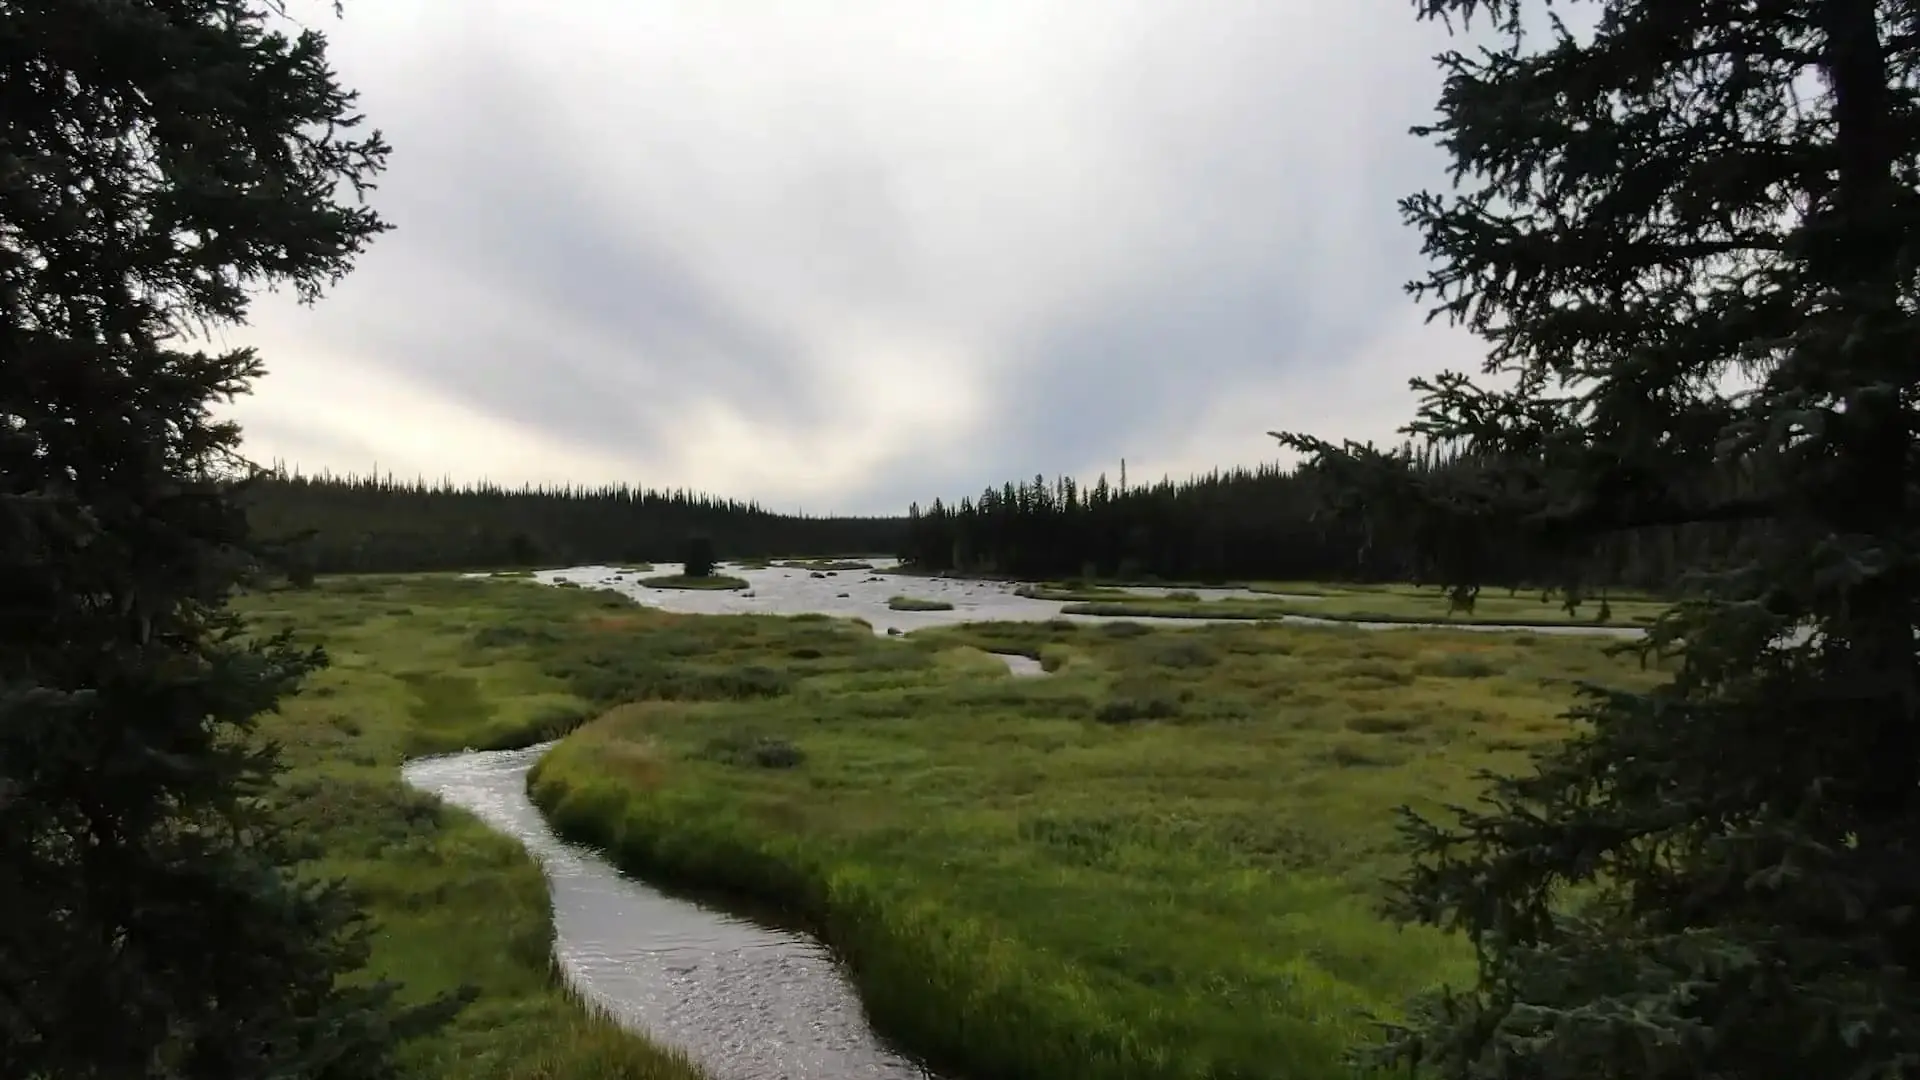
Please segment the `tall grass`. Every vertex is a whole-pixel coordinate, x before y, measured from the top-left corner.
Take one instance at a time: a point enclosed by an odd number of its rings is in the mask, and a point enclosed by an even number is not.
[[[693,1080],[701,1074],[683,1058],[629,1033],[581,1002],[553,969],[551,912],[543,874],[517,843],[493,833],[472,816],[404,787],[398,770],[405,757],[469,746],[516,747],[560,734],[590,715],[585,701],[534,663],[501,655],[541,636],[539,627],[599,610],[600,598],[522,585],[513,588],[447,579],[326,579],[318,590],[244,596],[239,605],[261,631],[288,628],[328,649],[334,664],[263,723],[261,734],[280,742],[288,769],[277,797],[280,811],[314,854],[305,871],[346,880],[359,890],[378,927],[366,976],[396,979],[415,1001],[465,984],[479,996],[449,1028],[404,1047],[407,1075],[438,1080]]]
[[[1559,737],[1570,678],[1640,682],[1648,677],[1591,642],[1539,636],[1232,626],[1187,630],[1011,624],[926,631],[895,642],[831,619],[695,618],[636,611],[583,623],[517,652],[610,711],[565,739],[536,770],[531,791],[558,829],[648,876],[746,896],[814,926],[847,958],[877,1026],[933,1061],[976,1075],[1005,1078],[1346,1077],[1340,1054],[1414,990],[1472,974],[1462,944],[1429,930],[1393,928],[1371,912],[1400,861],[1390,825],[1393,807],[1470,800],[1479,768],[1523,768],[1529,748]],[[987,650],[1038,656],[1057,674],[1047,680],[1013,680]]]
[[[1131,595],[1113,586],[1047,585],[1022,589],[1024,595],[1067,603],[1066,613],[1113,617],[1146,616],[1260,620],[1296,616],[1338,621],[1391,623],[1539,627],[1585,624],[1632,627],[1650,625],[1670,604],[1638,594],[1602,600],[1589,598],[1569,612],[1559,597],[1547,598],[1538,593],[1492,591],[1482,594],[1471,612],[1449,608],[1444,590],[1403,585],[1342,586],[1253,583],[1252,591],[1274,594],[1269,598],[1236,597],[1209,601],[1189,592],[1162,596]]]

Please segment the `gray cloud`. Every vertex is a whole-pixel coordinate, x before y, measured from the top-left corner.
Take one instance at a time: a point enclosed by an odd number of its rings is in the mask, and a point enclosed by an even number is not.
[[[1272,454],[1261,433],[1311,401],[1312,427],[1380,438],[1405,414],[1404,377],[1470,352],[1444,329],[1413,330],[1399,284],[1416,271],[1417,240],[1397,222],[1394,198],[1443,180],[1435,153],[1407,136],[1438,88],[1429,57],[1443,38],[1400,6],[1335,0],[1228,0],[809,5],[813,17],[727,5],[476,2],[453,29],[423,0],[353,5],[333,36],[335,62],[397,149],[376,205],[395,223],[336,294],[311,311],[264,301],[252,332],[275,371],[240,413],[257,453],[340,470],[383,464],[428,475],[685,484],[812,510],[889,510],[1035,472],[1089,474],[1127,457],[1143,475],[1251,463]]]

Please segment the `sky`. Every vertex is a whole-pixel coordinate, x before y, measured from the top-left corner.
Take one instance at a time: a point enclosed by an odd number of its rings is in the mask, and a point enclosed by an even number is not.
[[[1432,116],[1445,29],[1416,21],[1408,0],[733,0],[721,4],[679,0],[350,0],[340,21],[321,3],[296,0],[292,12],[330,37],[333,65],[395,149],[372,203],[394,226],[315,307],[267,294],[226,343],[259,345],[270,374],[234,408],[254,460],[318,470],[446,479],[687,487],[810,513],[888,513],[1038,473],[1151,479],[1282,459],[1269,430],[1389,441],[1414,410],[1409,376],[1478,367],[1485,348],[1464,330],[1433,322],[1401,286],[1422,269],[1418,235],[1399,220],[1397,198],[1445,184],[1444,157],[1406,130]]]

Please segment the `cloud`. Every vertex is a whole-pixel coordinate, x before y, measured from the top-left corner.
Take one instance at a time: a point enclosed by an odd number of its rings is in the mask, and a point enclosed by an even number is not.
[[[1410,412],[1404,377],[1477,358],[1461,333],[1423,325],[1399,284],[1417,272],[1417,238],[1398,221],[1395,198],[1443,179],[1437,154],[1405,133],[1431,111],[1442,33],[1399,6],[1332,0],[982,0],[974,4],[598,2],[467,0],[457,21],[426,0],[353,3],[337,25],[317,2],[298,16],[330,34],[335,65],[397,149],[375,203],[393,223],[345,283],[314,309],[264,297],[242,339],[262,346],[273,372],[237,410],[256,454],[329,469],[492,479],[689,486],[806,510],[887,511],[1020,476],[1115,469],[1120,458],[1182,472],[1275,458],[1266,430],[1305,415],[1322,434],[1385,438]]]

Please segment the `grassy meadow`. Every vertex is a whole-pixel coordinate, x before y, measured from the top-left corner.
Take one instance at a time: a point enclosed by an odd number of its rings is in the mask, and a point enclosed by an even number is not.
[[[1273,598],[1202,599],[1200,594],[1175,592],[1167,597],[1132,595],[1119,586],[1073,583],[1040,585],[1023,591],[1036,598],[1065,602],[1067,613],[1117,617],[1140,616],[1263,619],[1297,616],[1360,622],[1550,627],[1583,624],[1629,627],[1650,625],[1670,604],[1664,601],[1638,594],[1612,595],[1604,602],[1590,598],[1569,613],[1559,598],[1544,598],[1537,592],[1482,591],[1471,613],[1449,609],[1443,590],[1405,585],[1334,585],[1303,583],[1257,582],[1242,586],[1254,592],[1273,594]]]
[[[287,748],[286,811],[315,848],[314,872],[345,877],[361,889],[379,926],[370,974],[400,979],[415,996],[471,984],[479,997],[450,1029],[408,1047],[412,1076],[528,1080],[694,1077],[691,1065],[583,1009],[551,972],[549,910],[541,872],[515,843],[400,783],[404,757],[465,747],[511,748],[572,731],[534,773],[534,796],[562,831],[657,879],[739,897],[819,930],[851,964],[877,1027],[959,1074],[1012,1078],[1338,1077],[1340,1051],[1368,1031],[1364,1010],[1391,1010],[1413,990],[1472,973],[1462,944],[1428,930],[1391,927],[1371,912],[1400,861],[1391,810],[1471,799],[1479,768],[1524,768],[1528,748],[1561,737],[1572,678],[1638,683],[1653,677],[1593,640],[1543,634],[1302,628],[1247,624],[1167,629],[1128,624],[982,624],[881,639],[863,624],[814,616],[687,616],[648,610],[608,593],[503,580],[416,577],[323,579],[318,589],[249,595],[240,605],[262,631],[288,628],[328,649],[334,663],[263,726]],[[1053,677],[1015,680],[990,650],[1038,658]]]
[[[378,926],[369,974],[401,981],[413,999],[471,985],[479,995],[450,1028],[406,1048],[408,1075],[427,1080],[692,1080],[701,1075],[683,1060],[619,1029],[575,1001],[550,966],[552,930],[545,881],[518,843],[494,834],[474,818],[403,786],[399,768],[405,757],[472,746],[524,746],[562,732],[590,715],[587,704],[537,664],[486,645],[502,628],[570,619],[605,602],[605,597],[517,583],[486,584],[449,578],[323,579],[319,589],[246,595],[237,604],[260,631],[288,629],[328,650],[333,664],[262,723],[262,734],[281,743],[288,771],[281,794],[284,811],[314,852],[313,873],[345,878],[360,890]]]
[[[933,1060],[969,1075],[1011,1078],[1346,1077],[1340,1052],[1370,1029],[1364,1011],[1391,1010],[1413,991],[1472,973],[1463,944],[1426,929],[1388,926],[1372,913],[1400,859],[1391,811],[1472,800],[1479,770],[1524,768],[1529,748],[1562,737],[1571,679],[1640,683],[1655,677],[1593,640],[1549,635],[1231,625],[1174,629],[1053,623],[940,628],[889,641],[854,623],[817,618],[679,616],[632,608],[523,624],[523,641],[501,634],[502,660],[547,671],[603,715],[566,738],[534,772],[533,795],[560,830],[654,879],[734,893],[814,927],[849,960],[877,1027]],[[1039,658],[1053,677],[1015,680],[989,649]]]

